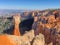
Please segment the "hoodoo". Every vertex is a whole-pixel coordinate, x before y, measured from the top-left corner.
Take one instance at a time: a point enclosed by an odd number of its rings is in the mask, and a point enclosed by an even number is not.
[[[13,34],[17,36],[20,36],[19,26],[20,22],[20,15],[16,15],[15,17],[14,15],[14,23],[15,25]]]

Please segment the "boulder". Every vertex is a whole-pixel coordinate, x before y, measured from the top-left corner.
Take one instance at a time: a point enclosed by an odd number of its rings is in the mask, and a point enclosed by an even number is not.
[[[40,34],[35,37],[33,41],[33,44],[31,45],[45,45],[45,40],[44,35],[40,33]]]

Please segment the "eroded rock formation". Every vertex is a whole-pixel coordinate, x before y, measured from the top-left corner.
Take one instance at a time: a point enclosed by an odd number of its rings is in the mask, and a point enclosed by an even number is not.
[[[32,29],[30,31],[25,31],[25,34],[21,35],[20,31],[19,32],[20,16],[19,15],[14,16],[14,23],[15,25],[14,25],[15,27],[14,27],[14,32],[13,32],[13,35],[3,34],[3,35],[0,35],[0,45],[60,45],[60,16],[59,16],[59,11],[53,11],[52,14],[48,14],[49,13],[49,11],[47,12],[42,11],[40,14],[40,11],[33,11],[32,16],[34,18],[34,23],[33,23]],[[26,14],[25,16],[26,16],[31,13],[25,12]],[[48,14],[48,16],[46,16]],[[44,13],[43,12],[44,12]],[[41,15],[40,15],[41,14]],[[33,29],[33,30],[32,30]]]

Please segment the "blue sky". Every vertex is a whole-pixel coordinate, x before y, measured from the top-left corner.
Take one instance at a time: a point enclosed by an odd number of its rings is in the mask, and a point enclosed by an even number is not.
[[[56,8],[60,8],[60,0],[0,0],[0,9],[37,9],[44,10],[42,9],[54,8],[52,9]]]

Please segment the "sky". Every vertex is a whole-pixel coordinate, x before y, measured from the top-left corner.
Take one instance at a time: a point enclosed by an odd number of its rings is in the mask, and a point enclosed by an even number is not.
[[[28,9],[26,10],[32,9],[30,10],[34,9],[33,10],[39,9],[37,10],[49,9],[53,8],[51,9],[60,8],[60,0],[0,0],[0,9]]]

